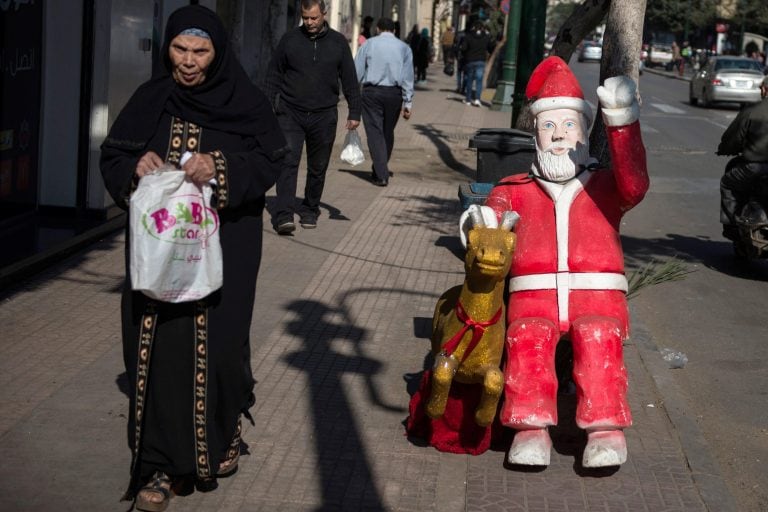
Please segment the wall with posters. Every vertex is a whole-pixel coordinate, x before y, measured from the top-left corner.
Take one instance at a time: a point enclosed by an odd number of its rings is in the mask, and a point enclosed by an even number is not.
[[[0,224],[19,215],[32,213],[36,208],[38,196],[38,161],[40,145],[40,102],[42,58],[42,20],[43,2],[32,2],[28,0],[0,0],[0,32],[3,36],[0,54]]]

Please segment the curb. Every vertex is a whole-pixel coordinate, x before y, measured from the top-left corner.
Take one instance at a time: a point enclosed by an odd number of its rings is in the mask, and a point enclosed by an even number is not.
[[[644,67],[642,70],[644,74],[646,72],[660,76],[664,76],[668,78],[689,82],[691,81],[691,77],[687,76],[680,76],[674,73],[660,70],[658,69],[648,67]]]
[[[17,283],[21,280],[39,272],[50,266],[54,261],[58,261],[94,243],[105,236],[124,228],[127,218],[125,212],[120,214],[106,221],[101,225],[94,227],[54,245],[43,251],[4,267],[0,267],[0,293],[5,293],[10,286]]]
[[[714,512],[738,512],[739,508],[735,499],[723,478],[716,460],[712,457],[710,448],[694,418],[687,414],[688,407],[684,399],[682,390],[674,380],[670,372],[675,370],[670,369],[663,361],[659,348],[650,332],[643,323],[638,320],[632,310],[632,334],[631,339],[637,348],[643,365],[650,376],[663,400],[663,407],[676,433],[690,472],[700,496],[707,510]]]

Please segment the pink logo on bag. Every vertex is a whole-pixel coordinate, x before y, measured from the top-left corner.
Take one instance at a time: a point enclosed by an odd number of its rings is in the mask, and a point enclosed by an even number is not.
[[[147,232],[152,236],[160,240],[174,244],[189,245],[202,243],[205,248],[207,239],[219,229],[219,218],[215,210],[202,204],[200,195],[182,194],[167,199],[163,204],[175,204],[171,211],[164,206],[153,207],[142,215],[142,223]]]

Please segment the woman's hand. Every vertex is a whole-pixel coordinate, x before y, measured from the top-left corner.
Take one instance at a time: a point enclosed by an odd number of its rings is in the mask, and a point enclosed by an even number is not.
[[[159,155],[152,151],[148,151],[138,161],[135,172],[136,176],[140,178],[164,165],[164,161]]]
[[[215,177],[215,166],[213,158],[211,155],[203,153],[194,153],[192,157],[189,158],[182,167],[182,169],[191,180],[197,183],[204,183]]]

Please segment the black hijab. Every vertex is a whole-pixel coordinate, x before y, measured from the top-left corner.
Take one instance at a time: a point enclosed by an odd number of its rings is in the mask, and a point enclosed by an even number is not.
[[[105,146],[134,151],[143,149],[156,132],[159,119],[164,112],[201,126],[229,133],[255,137],[271,160],[284,154],[286,143],[270,105],[265,96],[250,80],[234,55],[229,43],[228,36],[220,19],[214,12],[200,5],[189,5],[174,11],[168,19],[161,54],[163,64],[162,70],[138,88],[118,116],[104,142]],[[200,85],[189,87],[178,85],[172,76],[172,66],[169,55],[170,42],[178,35],[188,28],[198,28],[209,34],[215,51],[214,58],[206,73],[206,80]]]

